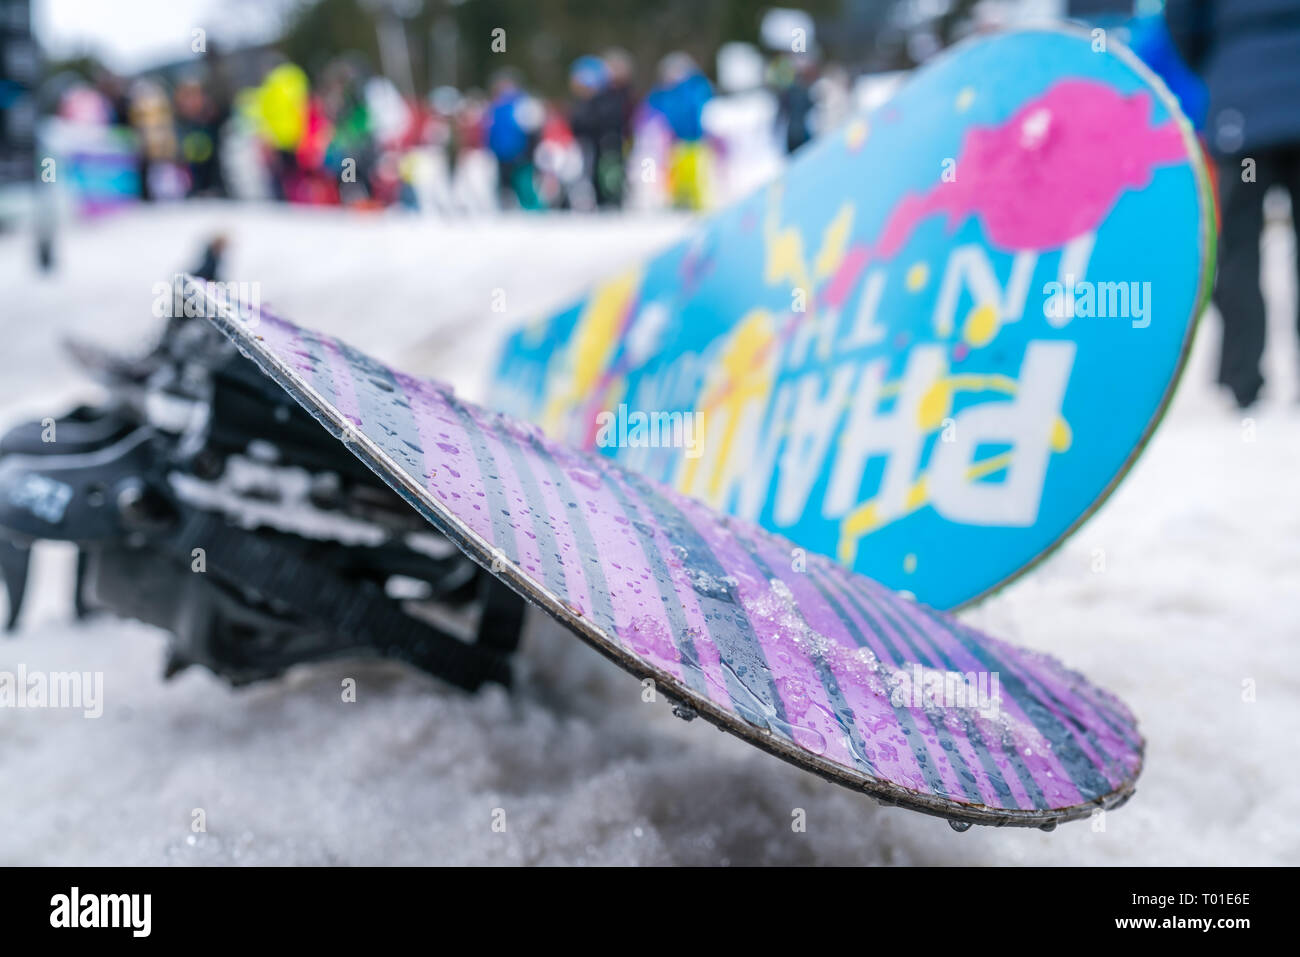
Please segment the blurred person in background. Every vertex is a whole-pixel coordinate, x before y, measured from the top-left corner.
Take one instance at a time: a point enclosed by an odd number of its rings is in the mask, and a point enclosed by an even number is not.
[[[568,112],[564,106],[547,101],[543,106],[544,118],[533,153],[534,185],[537,192],[537,209],[591,209],[595,202],[583,157],[583,151],[570,127]]]
[[[428,97],[430,121],[428,127],[428,144],[431,148],[436,182],[430,201],[441,213],[453,212],[455,205],[452,196],[452,189],[457,167],[458,157],[461,150],[461,126],[460,119],[464,106],[464,98],[458,90],[451,86],[441,86],[432,91]]]
[[[94,85],[110,106],[109,124],[119,126],[130,126],[129,101],[126,82],[118,75],[102,67],[98,67],[95,72]]]
[[[1179,102],[1181,108],[1199,134],[1203,136],[1208,108],[1208,91],[1203,80],[1185,63],[1175,43],[1163,13],[1137,16],[1127,22],[1129,47],[1160,77]]]
[[[625,99],[622,92],[614,87],[608,66],[603,59],[592,56],[584,56],[575,61],[570,70],[570,86],[573,96],[569,117],[569,124],[582,152],[584,171],[591,188],[595,205],[599,208],[619,207],[622,199],[624,172]]]
[[[813,127],[814,135],[821,136],[836,129],[848,121],[853,109],[852,84],[847,70],[838,64],[828,63],[821,69],[821,74],[812,87],[811,91],[814,104]]]
[[[188,196],[226,196],[220,158],[221,130],[227,118],[204,89],[197,77],[188,76],[177,85],[173,98],[180,155],[189,173]]]
[[[486,133],[489,99],[483,90],[472,88],[457,95],[454,102],[450,102],[444,93],[443,100],[451,111],[449,118],[449,138],[447,144],[447,175],[443,202],[447,209],[461,212],[484,211],[498,207],[497,189],[498,167],[486,146]]]
[[[365,203],[373,193],[371,184],[376,158],[376,147],[365,87],[367,77],[363,69],[347,57],[339,57],[329,62],[323,70],[318,88],[309,98],[308,131],[299,150],[299,162],[303,167],[317,172],[320,180],[320,202]]]
[[[795,58],[784,57],[778,62],[775,72],[777,83],[777,107],[776,122],[778,129],[783,131],[786,153],[792,153],[811,139],[813,135],[813,116],[814,108],[813,85],[817,77],[816,64],[807,55]]]
[[[283,62],[269,71],[262,83],[252,94],[249,107],[255,125],[264,144],[272,194],[277,199],[290,199],[297,191],[301,173],[298,165],[297,150],[306,132],[310,89],[308,77],[302,69],[293,63]]]
[[[142,78],[135,81],[130,87],[128,113],[130,124],[139,138],[140,195],[142,200],[150,201],[156,198],[169,198],[165,185],[168,172],[177,155],[176,131],[167,94],[157,80]]]
[[[607,138],[602,159],[601,183],[611,207],[622,207],[627,191],[627,161],[632,137],[633,117],[638,104],[634,84],[635,64],[630,53],[620,47],[611,47],[601,56],[608,72],[608,81],[604,96],[608,101],[612,127],[613,117],[617,117],[618,128],[616,137],[611,133]]]
[[[492,97],[486,116],[486,143],[498,165],[498,194],[503,208],[516,207],[531,211],[541,207],[534,177],[533,151],[538,142],[545,114],[543,105],[524,91],[518,74],[510,68],[498,72],[492,81]]]
[[[1169,0],[1164,11],[1170,34],[1187,63],[1205,79],[1209,95],[1206,128],[1208,144],[1218,163],[1221,224],[1215,302],[1224,322],[1218,381],[1230,390],[1239,408],[1253,405],[1264,383],[1260,366],[1265,343],[1265,309],[1260,276],[1260,247],[1264,195],[1271,186],[1284,187],[1292,200],[1292,220],[1300,244],[1300,1],[1290,0]]]
[[[228,245],[228,237],[224,234],[219,233],[212,236],[202,251],[202,257],[199,263],[190,273],[196,278],[211,282],[220,281],[222,272],[223,261]]]
[[[451,141],[449,147],[451,151],[451,173],[455,175],[464,159],[471,154],[486,149],[486,130],[488,106],[489,101],[485,93],[478,89],[470,89],[463,95],[455,105],[451,128]]]
[[[302,133],[292,152],[294,175],[284,183],[284,198],[292,202],[321,205],[338,204],[341,200],[341,170],[331,171],[327,166],[327,155],[334,132],[334,124],[327,105],[323,102],[319,91],[312,90],[307,97]],[[364,193],[364,173],[354,158],[349,168],[349,179],[356,179],[349,186]]]
[[[496,166],[486,146],[486,130],[489,100],[485,91],[475,88],[466,91],[453,120],[454,160],[449,171],[450,187],[458,202],[468,209],[483,209],[490,207],[492,188],[484,182],[485,190],[474,190],[475,170]]]
[[[619,47],[612,47],[605,51],[601,57],[608,72],[608,88],[610,97],[618,104],[618,111],[621,118],[621,135],[625,145],[630,139],[632,119],[637,106],[637,98],[634,86],[635,64],[631,54]]]
[[[712,87],[692,58],[682,51],[667,54],[661,63],[659,71],[660,83],[647,97],[647,106],[663,117],[672,137],[668,161],[668,185],[670,197],[674,207],[698,211],[707,205],[709,178],[711,174],[711,154],[703,126],[704,107],[712,97]]]

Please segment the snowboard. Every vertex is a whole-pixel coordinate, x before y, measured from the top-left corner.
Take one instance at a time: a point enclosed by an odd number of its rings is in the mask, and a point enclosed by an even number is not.
[[[738,517],[725,515],[613,460],[550,440],[537,426],[468,403],[441,384],[393,370],[336,339],[297,327],[264,309],[256,320],[212,301],[216,325],[330,432],[465,554],[599,651],[671,702],[681,717],[699,716],[781,758],[882,801],[947,818],[959,831],[973,824],[1051,827],[1119,804],[1131,796],[1144,745],[1132,714],[1120,700],[1050,657],[999,641]]]
[[[938,608],[959,608],[1006,584],[1060,544],[1114,489],[1150,436],[1173,393],[1213,278],[1214,244],[1209,180],[1196,137],[1167,90],[1135,57],[1103,32],[1060,27],[1022,30],[968,40],[921,69],[884,105],[798,152],[779,179],[706,221],[667,251],[602,283],[576,304],[509,337],[496,367],[489,403],[571,445],[593,450],[727,512],[746,518]]]

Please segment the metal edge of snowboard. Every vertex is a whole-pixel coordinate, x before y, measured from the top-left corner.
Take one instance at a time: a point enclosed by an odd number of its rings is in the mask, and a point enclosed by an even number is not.
[[[1138,766],[1120,787],[1089,802],[1052,810],[996,809],[984,805],[964,803],[914,791],[883,780],[862,776],[784,741],[722,709],[669,674],[632,655],[591,622],[509,561],[505,561],[452,512],[439,503],[362,431],[351,424],[305,380],[270,351],[258,345],[256,327],[235,315],[228,304],[206,296],[214,324],[250,359],[455,546],[526,599],[541,608],[593,648],[638,679],[650,678],[669,701],[684,704],[714,725],[787,762],[837,784],[875,798],[881,805],[902,807],[957,823],[1054,829],[1060,823],[1087,817],[1097,810],[1118,808],[1132,797],[1144,763],[1145,741],[1139,733]],[[187,275],[184,282],[204,288]]]

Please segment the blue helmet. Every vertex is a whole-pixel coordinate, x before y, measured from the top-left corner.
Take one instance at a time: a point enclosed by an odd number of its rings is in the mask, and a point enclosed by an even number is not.
[[[570,68],[570,81],[594,91],[602,89],[609,81],[609,71],[604,61],[595,56],[585,55],[574,61]]]

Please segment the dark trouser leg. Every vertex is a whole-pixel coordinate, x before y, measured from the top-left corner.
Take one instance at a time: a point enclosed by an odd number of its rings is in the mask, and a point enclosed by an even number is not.
[[[1285,151],[1279,158],[1279,178],[1288,191],[1291,202],[1291,216],[1295,239],[1295,251],[1296,255],[1295,272],[1298,282],[1300,282],[1300,145]],[[1297,334],[1300,335],[1300,308],[1297,308]]]
[[[513,175],[515,163],[497,158],[498,182],[497,186],[499,206],[503,209],[511,209],[515,204],[515,193]]]
[[[1263,197],[1272,179],[1272,156],[1256,156],[1256,176],[1254,182],[1244,182],[1240,158],[1227,158],[1220,163],[1221,227],[1219,241],[1219,264],[1214,300],[1223,320],[1223,337],[1219,368],[1219,381],[1230,388],[1239,404],[1245,406],[1254,400],[1263,382],[1260,370],[1265,334],[1265,309],[1260,283],[1260,239],[1263,222]]]

